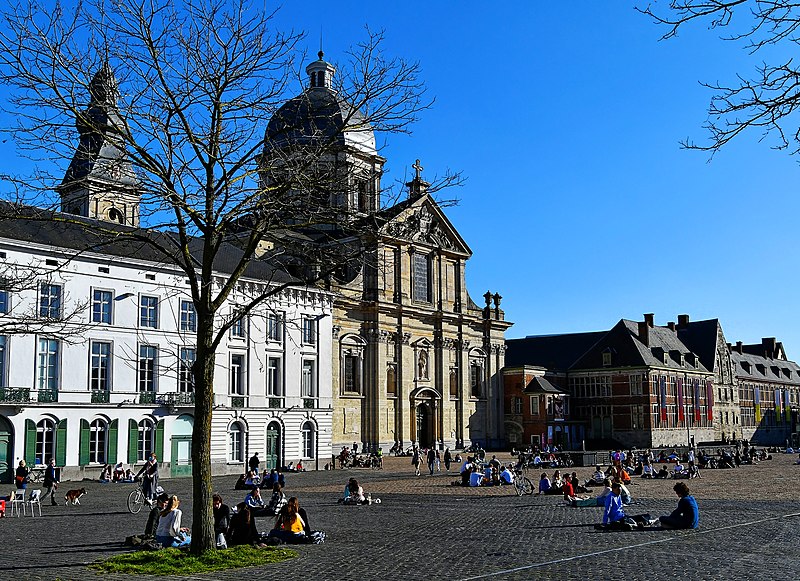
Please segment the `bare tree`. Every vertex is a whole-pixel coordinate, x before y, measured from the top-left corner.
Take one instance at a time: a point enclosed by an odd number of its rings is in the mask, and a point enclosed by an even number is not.
[[[363,260],[363,240],[374,237],[380,224],[379,207],[356,212],[333,202],[353,188],[355,167],[338,163],[342,132],[404,132],[427,105],[417,63],[384,57],[381,34],[367,32],[364,42],[354,47],[340,64],[334,89],[340,103],[350,104],[327,116],[326,103],[310,102],[295,108],[296,117],[278,120],[277,129],[267,136],[265,125],[296,88],[302,33],[272,29],[272,16],[245,0],[189,0],[165,2],[146,0],[86,0],[69,9],[33,1],[16,2],[4,10],[0,37],[0,74],[13,93],[8,107],[19,123],[11,130],[18,146],[40,164],[32,175],[6,177],[23,193],[25,203],[56,210],[53,191],[69,192],[71,175],[88,162],[128,186],[128,194],[140,197],[140,222],[121,226],[90,221],[93,236],[135,240],[161,260],[185,272],[196,313],[195,414],[192,455],[194,497],[192,551],[198,554],[214,548],[210,451],[215,351],[231,326],[288,285],[318,283],[336,272],[350,260]],[[263,260],[294,278],[264,276],[270,284],[239,302],[234,315],[220,313],[242,276]],[[67,220],[69,215],[52,211],[29,219]],[[82,147],[66,168],[74,148],[76,119]]]
[[[774,149],[786,149],[792,154],[800,153],[800,127],[796,115],[800,102],[800,69],[791,54],[776,62],[761,62],[750,75],[738,74],[735,83],[702,83],[713,91],[705,127],[710,133],[709,143],[699,144],[687,140],[681,144],[685,147],[714,153],[743,132],[752,129],[761,132],[761,139],[774,138]],[[737,44],[750,53],[757,53],[774,45],[780,45],[789,53],[797,49],[800,43],[797,33],[800,26],[800,3],[787,0],[672,0],[660,6],[655,2],[637,10],[653,18],[655,22],[667,28],[661,39],[676,37],[681,29],[694,23],[703,23],[712,30],[724,30],[721,39]]]

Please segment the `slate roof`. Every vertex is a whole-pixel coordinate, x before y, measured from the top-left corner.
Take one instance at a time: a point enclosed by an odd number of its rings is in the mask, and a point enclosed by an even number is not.
[[[602,337],[607,331],[553,335],[531,336],[524,338],[506,340],[505,366],[511,368],[527,365],[538,366],[553,370],[565,370]]]
[[[718,319],[710,319],[701,321],[693,321],[677,328],[678,337],[686,347],[699,356],[700,360],[704,367],[710,370],[715,371],[717,360],[716,354],[717,350],[718,332],[720,327],[720,323]]]
[[[0,237],[24,242],[50,246],[54,249],[66,249],[77,253],[88,252],[147,261],[170,267],[176,266],[167,256],[155,249],[148,239],[167,248],[178,249],[178,239],[175,234],[140,228],[134,228],[111,222],[96,220],[28,206],[19,206],[0,201]],[[254,260],[248,265],[244,276],[251,279],[279,283],[291,283],[299,281],[277,267],[263,260]],[[230,273],[235,268],[243,253],[238,247],[230,243],[223,243],[220,247],[214,263],[215,272]],[[203,241],[197,237],[189,240],[190,253],[199,259]]]
[[[735,366],[735,374],[738,379],[762,382],[771,382],[795,385],[800,385],[800,365],[792,361],[770,358],[746,352],[740,353],[734,348],[731,355]]]
[[[544,377],[536,376],[527,384],[523,391],[527,394],[565,394],[566,392],[556,387]]]

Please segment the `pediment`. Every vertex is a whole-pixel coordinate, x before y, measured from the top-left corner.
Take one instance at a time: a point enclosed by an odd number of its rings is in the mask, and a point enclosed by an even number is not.
[[[428,196],[424,196],[393,217],[383,228],[383,233],[390,237],[413,243],[422,244],[455,253],[471,256],[472,252],[453,226],[435,202]]]

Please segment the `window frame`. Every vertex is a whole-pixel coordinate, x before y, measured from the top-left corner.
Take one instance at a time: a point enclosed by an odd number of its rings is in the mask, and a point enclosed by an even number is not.
[[[137,462],[146,461],[150,453],[154,453],[156,425],[154,421],[148,418],[144,418],[137,423]]]
[[[302,398],[317,398],[316,379],[316,360],[305,358],[301,362],[301,377],[300,394]]]
[[[247,395],[246,380],[246,356],[242,353],[231,353],[229,361],[229,371],[228,375],[229,387],[229,394],[233,396],[243,396]]]
[[[244,447],[246,430],[243,424],[239,421],[235,421],[230,424],[227,431],[228,433],[228,463],[244,464]]]
[[[36,386],[39,391],[58,391],[60,387],[61,361],[61,341],[50,337],[38,337],[37,342],[37,347]],[[46,351],[42,349],[44,342],[47,342]],[[51,347],[55,346],[54,351]]]
[[[55,283],[41,282],[39,288],[39,297],[38,308],[39,317],[54,320],[61,320],[63,313],[63,285]]]
[[[315,457],[317,431],[313,421],[307,419],[301,426],[301,454],[303,459],[310,460],[314,459]]]
[[[268,354],[267,359],[266,387],[266,395],[270,397],[283,397],[283,360],[282,356],[274,354]]]
[[[139,327],[146,328],[159,329],[160,313],[159,311],[160,303],[159,297],[155,295],[141,294],[139,300]],[[145,301],[148,301],[152,299],[156,302],[152,305],[145,305]],[[147,317],[145,317],[144,309],[147,309]]]
[[[301,319],[301,344],[307,346],[316,346],[317,342],[317,322],[316,317],[305,315],[303,315]]]
[[[411,294],[413,302],[431,304],[433,295],[432,288],[432,259],[430,254],[419,252],[413,252],[411,260]],[[417,282],[423,280],[417,275],[419,274],[417,264],[422,265],[424,261],[424,297],[419,296],[422,290],[421,285]]]
[[[267,320],[266,327],[266,336],[267,342],[282,343],[283,341],[283,326],[284,316],[282,312],[268,312],[266,319]]]
[[[109,289],[101,288],[92,288],[91,313],[91,322],[106,325],[112,325],[114,312],[113,306],[114,300],[114,291]],[[98,292],[102,295],[107,295],[107,303],[102,297],[98,299]],[[104,308],[107,307],[107,313]]]
[[[56,434],[57,424],[52,418],[43,418],[36,423],[36,434],[34,456],[34,465],[38,464],[47,465],[50,458],[55,458],[56,444]]]
[[[137,371],[137,393],[156,393],[158,389],[158,376],[157,372],[159,353],[159,347],[156,345],[145,343],[138,344]],[[143,356],[143,349],[152,350],[153,356],[151,357]],[[149,368],[142,365],[145,359],[152,362]],[[143,386],[152,386],[152,389],[143,389]]]
[[[90,423],[89,430],[89,464],[106,464],[108,456],[108,422],[101,418],[96,418]]]
[[[89,385],[90,391],[111,391],[112,385],[113,355],[113,344],[109,341],[91,340],[89,352],[90,357],[89,374]],[[95,346],[106,346],[108,351],[104,354],[95,352]],[[105,366],[102,365],[104,359],[105,361]]]
[[[179,331],[184,332],[196,332],[197,328],[197,319],[196,310],[193,302],[188,299],[180,299],[179,308]]]
[[[179,368],[178,371],[178,383],[177,388],[179,393],[194,393],[195,382],[192,367],[196,359],[196,348],[192,346],[182,346],[179,348],[178,361]],[[191,357],[186,356],[191,352]],[[187,361],[192,363],[187,365]]]

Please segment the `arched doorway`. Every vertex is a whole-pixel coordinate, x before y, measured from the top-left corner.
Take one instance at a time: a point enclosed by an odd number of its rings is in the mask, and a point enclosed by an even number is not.
[[[13,425],[4,417],[0,416],[0,483],[9,483],[12,481],[13,447]]]
[[[173,425],[171,441],[171,477],[189,476],[192,472],[191,459],[193,424],[193,416],[186,414],[177,417]]]
[[[281,463],[281,456],[280,441],[281,427],[278,422],[273,421],[268,424],[266,434],[265,467],[269,470],[280,467]]]
[[[433,445],[433,415],[430,404],[426,402],[422,402],[416,406],[416,430],[417,442],[420,447],[425,448],[429,447]]]

